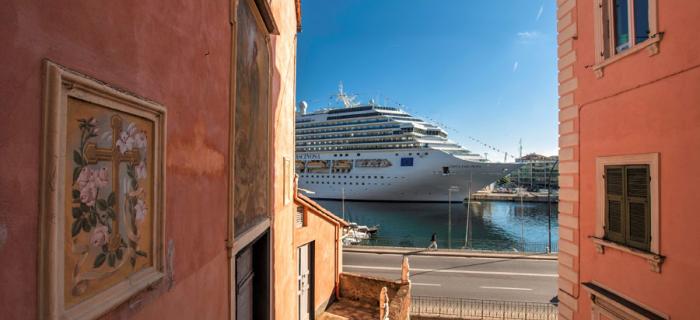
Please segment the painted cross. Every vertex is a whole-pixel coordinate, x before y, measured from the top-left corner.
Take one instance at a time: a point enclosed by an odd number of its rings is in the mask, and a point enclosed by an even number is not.
[[[112,164],[112,190],[115,195],[119,193],[120,187],[119,183],[120,179],[119,171],[122,162],[127,162],[133,165],[137,164],[140,158],[139,150],[131,150],[121,153],[117,147],[117,143],[119,140],[122,129],[122,117],[115,115],[111,117],[112,139],[112,144],[111,148],[100,148],[94,143],[89,143],[85,145],[85,158],[88,164],[95,164],[101,161],[110,161]],[[118,202],[111,204],[116,216],[113,220],[112,235],[109,244],[109,249],[114,250],[118,248],[121,242],[121,238],[119,228],[119,222],[121,214],[118,209]]]

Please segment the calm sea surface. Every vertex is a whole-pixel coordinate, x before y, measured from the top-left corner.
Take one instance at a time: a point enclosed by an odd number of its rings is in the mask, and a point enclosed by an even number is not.
[[[414,247],[427,247],[433,232],[437,233],[439,248],[447,248],[448,240],[448,206],[451,206],[451,217],[452,225],[451,236],[452,248],[460,248],[464,246],[467,227],[467,204],[454,203],[450,205],[446,203],[405,203],[359,202],[345,201],[345,218],[350,221],[369,226],[379,225],[379,231],[375,239],[366,244]],[[525,203],[493,201],[485,201],[480,203],[472,203],[469,224],[469,247],[474,249],[520,251],[545,251],[547,243],[548,226],[547,203]],[[551,227],[552,250],[556,252],[558,235],[557,206],[555,202],[551,207]],[[319,203],[339,216],[343,215],[341,201],[327,200],[318,200]]]

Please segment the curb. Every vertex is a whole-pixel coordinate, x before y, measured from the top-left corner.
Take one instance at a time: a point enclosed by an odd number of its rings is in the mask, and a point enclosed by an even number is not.
[[[557,253],[548,254],[536,253],[529,254],[525,253],[519,253],[515,254],[511,253],[486,252],[468,251],[450,251],[446,250],[440,251],[428,251],[422,248],[406,248],[356,247],[343,247],[343,252],[363,253],[386,254],[392,254],[428,256],[462,257],[492,258],[513,259],[525,259],[536,260],[555,261],[559,258]]]

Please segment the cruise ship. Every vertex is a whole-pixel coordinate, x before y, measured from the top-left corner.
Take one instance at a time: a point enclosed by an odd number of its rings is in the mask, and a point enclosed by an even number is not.
[[[365,104],[354,103],[354,98],[345,94],[341,86],[337,97],[342,103],[342,107],[321,109],[307,114],[308,104],[302,100],[296,113],[296,157],[295,166],[299,179],[299,188],[307,191],[310,197],[317,199],[339,199],[369,201],[462,202],[470,192],[475,192],[517,169],[520,164],[491,162],[480,155],[469,151],[448,139],[448,133],[438,126],[413,116],[399,108],[378,105],[372,100]]]

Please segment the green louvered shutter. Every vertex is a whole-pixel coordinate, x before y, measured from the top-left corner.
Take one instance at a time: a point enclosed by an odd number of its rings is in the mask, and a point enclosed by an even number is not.
[[[625,166],[626,186],[626,203],[627,219],[626,232],[627,244],[632,247],[647,251],[649,250],[650,244],[650,184],[649,167],[645,165],[637,166]]]
[[[625,205],[624,196],[625,192],[624,175],[624,166],[605,166],[605,217],[605,239],[620,243],[625,243],[625,225],[624,221],[625,215]]]

